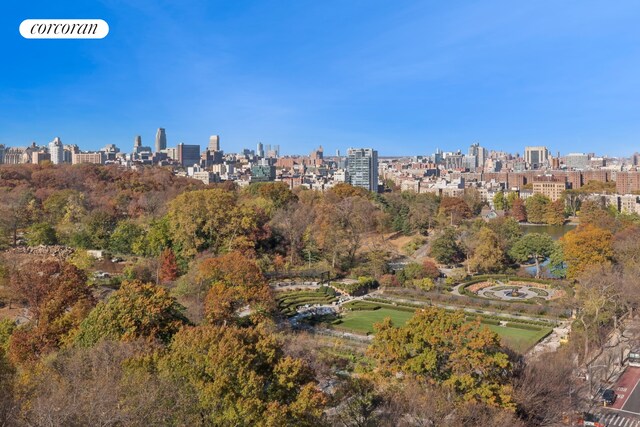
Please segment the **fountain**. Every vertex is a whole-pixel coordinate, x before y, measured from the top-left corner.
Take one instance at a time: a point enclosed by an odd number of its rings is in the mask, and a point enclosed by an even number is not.
[[[526,296],[526,293],[522,292],[520,292],[518,287],[514,287],[513,289],[509,291],[505,291],[505,295],[512,298],[522,298]]]

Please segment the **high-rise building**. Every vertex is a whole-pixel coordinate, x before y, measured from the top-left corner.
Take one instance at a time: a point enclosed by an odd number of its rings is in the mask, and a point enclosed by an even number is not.
[[[137,135],[134,140],[134,151],[137,148],[142,147],[142,143],[141,136],[139,135]]]
[[[194,165],[200,165],[201,154],[200,153],[200,145],[194,145],[181,143],[177,145],[177,159],[180,164],[184,167],[189,167]]]
[[[565,156],[565,164],[568,169],[573,170],[584,170],[589,168],[590,164],[590,158],[588,154],[580,153],[571,153]]]
[[[167,144],[166,133],[164,128],[158,128],[156,135],[155,144],[156,153],[167,148]]]
[[[49,151],[52,164],[60,164],[64,163],[64,147],[59,137],[55,137],[54,140],[49,143]]]
[[[537,169],[547,164],[549,159],[549,153],[547,148],[543,146],[532,146],[528,147],[525,147],[525,161],[531,169]]]
[[[361,187],[374,192],[378,192],[378,155],[377,151],[370,148],[361,148],[359,149],[349,148],[347,152],[347,172],[351,185]]]
[[[0,164],[4,164],[5,146],[2,144],[0,144]]]
[[[209,140],[208,149],[210,151],[220,151],[220,142],[219,135],[212,135]]]
[[[261,158],[265,157],[264,156],[264,148],[262,143],[260,142],[257,143],[256,151],[256,155]]]
[[[480,146],[479,143],[475,143],[470,146],[468,153],[468,157],[474,156],[475,158],[473,166],[473,168],[483,168],[488,157],[488,150],[485,148]]]

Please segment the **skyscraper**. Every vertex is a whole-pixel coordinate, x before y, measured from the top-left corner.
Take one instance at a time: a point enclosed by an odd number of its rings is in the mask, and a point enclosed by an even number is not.
[[[260,142],[258,142],[257,145],[256,155],[261,158],[265,157],[264,156],[264,148],[262,143]]]
[[[64,148],[59,137],[57,137],[49,143],[49,151],[52,164],[60,164],[64,163]]]
[[[475,158],[472,165],[471,169],[476,168],[483,168],[488,157],[488,150],[485,148],[480,146],[479,143],[475,143],[470,146],[468,152],[468,156],[470,157],[474,156]]]
[[[549,153],[547,148],[543,146],[530,146],[525,148],[525,160],[531,169],[537,169],[545,165],[548,161],[549,157]]]
[[[167,145],[166,133],[164,128],[158,128],[156,135],[155,144],[156,152],[160,152],[162,150],[166,149]]]
[[[137,135],[134,140],[134,149],[137,148],[141,147],[142,142],[141,141],[141,136],[139,135]]]
[[[378,192],[378,155],[377,151],[370,148],[365,148],[357,149],[349,148],[347,152],[347,169],[349,182],[354,186],[358,186],[374,192]]]
[[[220,151],[220,144],[219,135],[212,135],[209,140],[208,149],[210,151]]]
[[[181,143],[177,145],[177,159],[180,164],[184,167],[190,167],[196,165],[200,165],[201,156],[200,155],[200,145],[193,145]]]

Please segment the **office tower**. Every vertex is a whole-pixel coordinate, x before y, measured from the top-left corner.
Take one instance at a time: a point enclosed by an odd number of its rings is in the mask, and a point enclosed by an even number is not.
[[[4,159],[5,151],[6,147],[2,144],[0,144],[0,164],[4,164]]]
[[[208,149],[210,151],[220,151],[220,146],[219,135],[212,135],[209,140]]]
[[[338,149],[336,149],[336,157],[340,157],[340,150]]]
[[[274,151],[275,153],[275,157],[279,157],[280,153],[280,145],[275,145]]]
[[[546,147],[542,146],[533,146],[529,147],[525,147],[525,161],[531,169],[537,169],[547,164],[548,163],[549,153]]]
[[[374,192],[378,192],[378,155],[377,151],[370,148],[363,148],[357,149],[349,148],[347,152],[347,166],[348,178],[351,185],[361,187]]]
[[[488,150],[485,148],[480,146],[479,143],[475,143],[470,146],[468,153],[468,157],[474,156],[475,158],[474,165],[470,168],[483,168],[486,161],[488,157]]]
[[[180,164],[184,167],[191,167],[195,165],[200,165],[201,156],[200,153],[200,146],[181,143],[177,145],[177,159]]]
[[[260,142],[258,142],[257,145],[256,155],[261,158],[265,157],[264,156],[264,148],[262,143]]]
[[[167,142],[165,130],[164,128],[158,128],[156,135],[155,144],[156,152],[159,152],[167,148]]]
[[[135,150],[135,149],[141,147],[142,145],[141,136],[139,135],[137,135],[134,140],[134,152]]]
[[[59,137],[55,137],[54,140],[49,143],[49,151],[52,164],[60,164],[64,163],[64,148]]]

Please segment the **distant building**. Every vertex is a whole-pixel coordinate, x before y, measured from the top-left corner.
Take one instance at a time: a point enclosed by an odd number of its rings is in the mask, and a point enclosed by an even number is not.
[[[489,153],[487,149],[479,145],[479,143],[475,143],[470,146],[468,153],[468,157],[475,157],[475,164],[472,168],[483,168],[488,157]]]
[[[43,150],[38,150],[40,151],[33,151],[31,155],[31,163],[35,164],[39,164],[46,161],[51,161],[51,158],[49,153]]]
[[[530,146],[525,148],[525,161],[531,169],[537,169],[542,167],[548,164],[549,158],[549,153],[547,148],[543,146]]]
[[[562,179],[557,177],[547,176],[533,178],[533,194],[541,194],[549,198],[553,202],[561,199],[564,191],[567,189],[567,183],[566,178]]]
[[[0,164],[4,164],[4,159],[5,151],[6,149],[4,145],[0,144]]]
[[[209,140],[208,149],[210,151],[220,151],[220,140],[219,135],[212,135]]]
[[[351,185],[361,187],[374,192],[378,192],[378,155],[377,151],[370,148],[361,148],[359,149],[349,148],[347,152],[347,174]]]
[[[49,143],[49,149],[50,159],[53,164],[59,164],[64,163],[64,147],[59,137],[55,137],[54,140]]]
[[[166,133],[164,128],[158,128],[156,135],[155,144],[155,150],[156,152],[160,152],[165,149],[167,148],[167,142]]]
[[[565,165],[568,169],[573,170],[584,170],[590,168],[590,159],[589,155],[582,153],[572,153],[565,156]]]
[[[188,144],[181,143],[177,145],[177,160],[183,167],[187,167],[195,165],[200,165],[200,145]]]
[[[142,147],[142,142],[141,137],[142,136],[138,135],[134,138],[134,150],[136,150],[138,148]]]
[[[264,152],[264,148],[262,143],[260,142],[257,143],[256,151],[256,155],[261,158],[263,158],[265,153]]]
[[[208,171],[197,171],[193,173],[192,178],[202,181],[205,185],[208,185],[212,183],[218,182],[220,181],[219,176],[215,173]]]
[[[276,168],[274,165],[264,164],[259,164],[251,167],[251,182],[263,182],[274,181],[276,176]]]
[[[81,164],[85,163],[96,164],[104,164],[106,157],[105,153],[101,152],[80,152],[78,153],[73,153],[72,158],[72,164]]]

